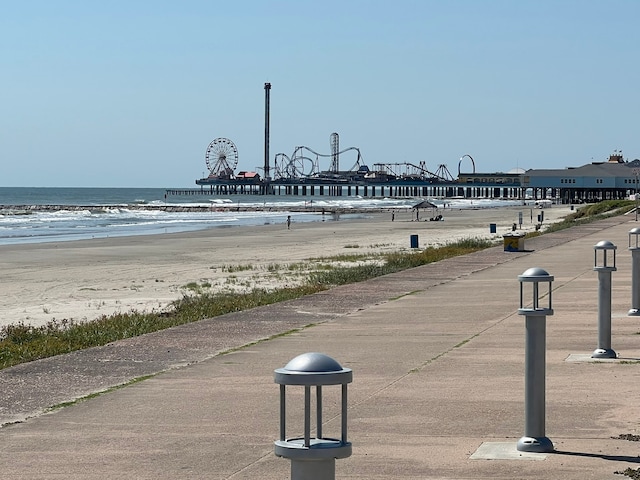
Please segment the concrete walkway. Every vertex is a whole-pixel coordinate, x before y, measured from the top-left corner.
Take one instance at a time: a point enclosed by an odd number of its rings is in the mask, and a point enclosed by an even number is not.
[[[613,472],[640,468],[640,443],[621,439],[620,435],[639,434],[640,319],[625,315],[631,306],[631,256],[628,250],[628,231],[637,225],[632,218],[619,217],[527,240],[525,253],[507,253],[499,247],[296,300],[193,324],[77,353],[0,370],[0,458],[3,478],[38,479],[136,478],[289,479],[290,462],[272,454],[279,429],[279,390],[272,372],[303,352],[322,351],[353,370],[354,382],[349,385],[349,438],[353,443],[353,456],[337,462],[337,479],[623,479]],[[550,454],[518,454],[514,444],[524,433],[524,317],[517,314],[519,291],[517,276],[535,265],[555,276],[553,298],[554,315],[547,318],[547,433],[557,451]],[[598,279],[593,269],[593,244],[608,239],[618,246],[612,293],[612,345],[621,359],[606,362],[574,361],[578,354],[590,354],[597,346]],[[324,434],[339,437],[339,393],[325,387]],[[48,407],[158,372],[150,378],[46,413]],[[302,393],[288,386],[291,436],[296,435],[296,412],[302,412]]]

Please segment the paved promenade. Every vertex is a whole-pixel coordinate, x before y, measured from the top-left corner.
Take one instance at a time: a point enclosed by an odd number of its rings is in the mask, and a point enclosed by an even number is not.
[[[640,435],[640,318],[625,315],[631,306],[631,255],[627,248],[629,230],[637,225],[629,215],[526,240],[527,252],[509,253],[498,247],[293,301],[209,320],[77,353],[0,370],[0,461],[3,479],[288,479],[290,462],[273,454],[273,443],[279,432],[279,389],[272,372],[303,352],[324,352],[353,371],[354,382],[349,385],[349,440],[353,442],[353,456],[336,462],[337,479],[625,479],[615,471],[640,468],[640,443],[618,438],[622,435]],[[519,304],[519,274],[536,265],[555,275],[553,298],[554,315],[547,318],[546,433],[557,450],[550,454],[517,454],[514,443],[524,434],[524,317],[516,314]],[[593,268],[595,243],[607,239],[618,246],[612,293],[612,345],[620,359],[601,363],[573,361],[577,354],[590,354],[597,346],[598,277]],[[324,434],[340,437],[338,393],[326,387]],[[47,408],[148,375],[152,377],[51,411]],[[288,387],[289,411],[302,410],[303,400],[294,387]]]

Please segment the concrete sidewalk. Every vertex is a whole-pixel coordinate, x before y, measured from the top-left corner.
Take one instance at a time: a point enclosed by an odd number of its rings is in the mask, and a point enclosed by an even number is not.
[[[201,322],[99,348],[0,371],[0,422],[0,459],[4,478],[130,478],[289,479],[290,462],[272,454],[279,427],[279,388],[273,381],[273,371],[301,353],[320,350],[353,370],[354,382],[349,385],[349,438],[353,443],[353,456],[337,462],[337,478],[370,479],[519,479],[622,479],[613,472],[640,467],[640,444],[616,437],[639,433],[640,319],[625,316],[631,305],[631,256],[627,248],[629,230],[637,225],[631,218],[619,217],[527,240],[528,253],[507,253],[499,247],[297,300]],[[547,318],[547,432],[557,451],[551,454],[517,454],[514,443],[524,434],[524,317],[517,314],[519,291],[517,276],[535,265],[554,275],[553,315]],[[568,361],[572,354],[590,354],[597,346],[598,275],[593,270],[593,244],[608,239],[618,246],[612,293],[612,345],[621,359],[599,363]],[[46,407],[160,371],[154,377],[42,415]],[[325,435],[340,435],[337,392],[325,389]],[[289,413],[302,412],[302,397],[288,387]],[[495,454],[500,443],[508,459],[485,459]]]

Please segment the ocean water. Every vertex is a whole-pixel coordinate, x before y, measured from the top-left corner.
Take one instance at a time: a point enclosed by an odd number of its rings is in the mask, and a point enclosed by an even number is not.
[[[409,210],[424,198],[384,198],[271,195],[267,196],[251,195],[214,196],[210,195],[172,195],[165,197],[165,189],[143,188],[42,188],[0,187],[0,245],[28,243],[67,241],[84,239],[181,232],[231,226],[253,226],[269,224],[285,224],[287,216],[291,216],[293,223],[321,221],[344,221],[349,219],[367,217],[366,209],[392,208],[399,210]],[[453,208],[475,208],[492,207],[518,203],[514,201],[488,200],[446,199],[447,206]],[[170,212],[139,209],[140,205],[197,206],[213,207],[203,211]],[[55,211],[31,211],[27,208],[32,205],[63,205],[71,208]],[[321,208],[336,208],[358,211],[334,216],[321,214]],[[217,211],[216,206],[238,206],[240,211]],[[250,211],[257,207],[279,207],[273,211]],[[437,205],[444,206],[445,200],[428,199]]]

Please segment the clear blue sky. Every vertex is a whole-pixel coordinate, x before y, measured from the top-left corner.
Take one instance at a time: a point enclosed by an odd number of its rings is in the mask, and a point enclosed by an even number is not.
[[[279,151],[290,155],[301,144],[321,153],[330,153],[330,133],[340,134],[340,148],[358,146],[366,164],[424,161],[431,172],[443,163],[456,176],[460,157],[471,154],[478,172],[508,171],[514,168],[562,168],[606,159],[614,150],[622,150],[627,161],[640,157],[640,72],[640,0],[534,0],[384,0],[230,0],[220,1],[188,0],[54,0],[0,0],[0,186],[73,186],[192,187],[205,171],[205,149],[214,138],[228,137],[239,150],[238,170],[254,170],[264,164],[264,82],[271,82],[271,162]],[[350,168],[357,158],[344,153],[340,158],[341,168]],[[323,159],[320,167],[329,169],[329,159]]]

